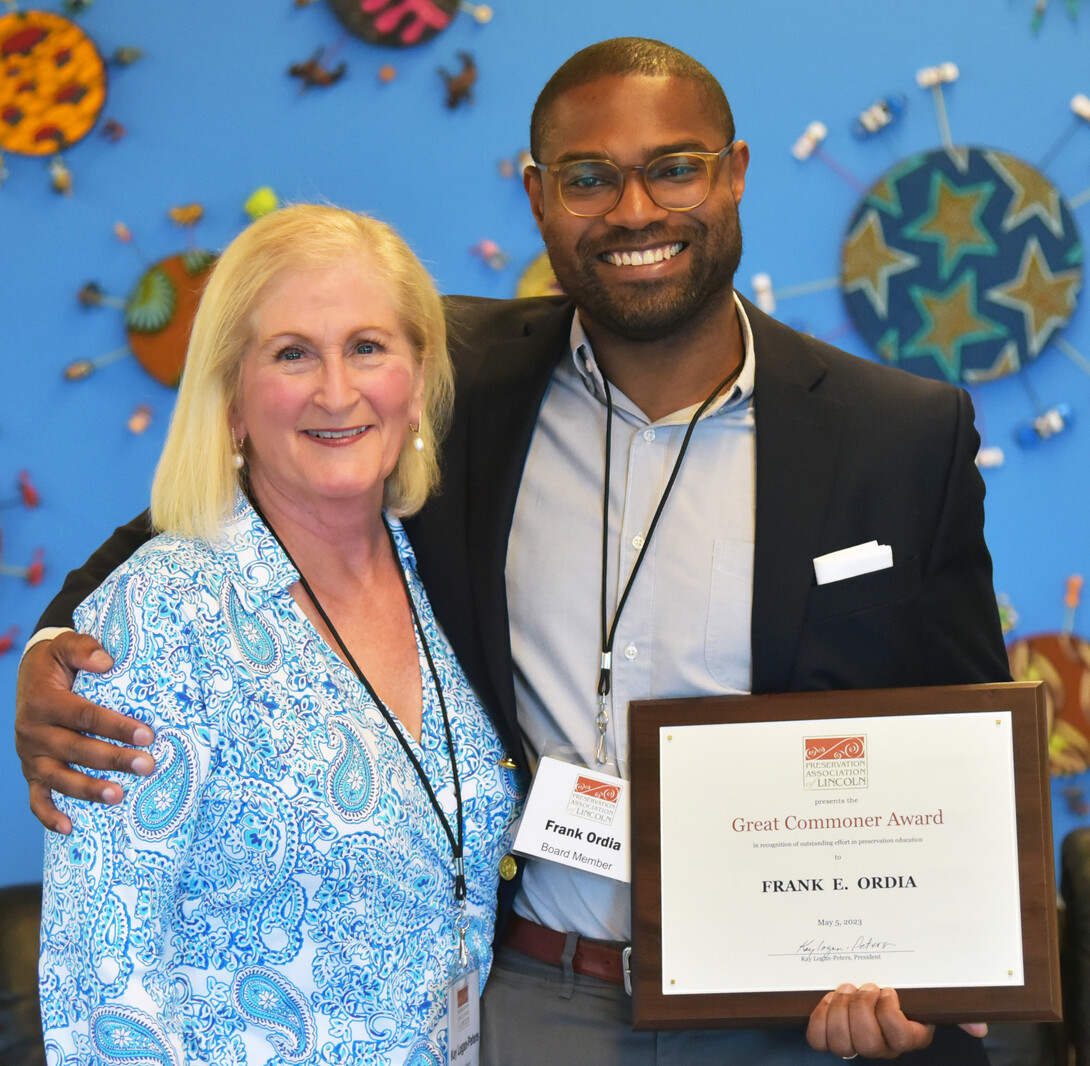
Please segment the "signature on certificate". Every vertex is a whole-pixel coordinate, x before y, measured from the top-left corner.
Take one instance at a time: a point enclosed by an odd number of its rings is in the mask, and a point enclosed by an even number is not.
[[[860,955],[878,956],[883,954],[900,953],[912,950],[897,946],[895,942],[874,937],[860,935],[850,940],[832,942],[823,938],[808,938],[798,945],[795,951],[783,953],[803,957],[813,961],[827,961]]]

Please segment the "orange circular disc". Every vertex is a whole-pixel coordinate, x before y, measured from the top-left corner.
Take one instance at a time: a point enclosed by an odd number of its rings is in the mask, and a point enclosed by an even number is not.
[[[43,11],[33,10],[0,16],[0,148],[19,154],[37,156],[58,153],[83,138],[93,127],[106,100],[106,68],[94,44],[78,26],[63,17]]]
[[[1052,773],[1056,775],[1076,774],[1090,768],[1090,643],[1073,634],[1061,633],[1045,633],[1025,638],[1012,643],[1007,650],[1012,676],[1016,681],[1044,681],[1049,723],[1049,752]]]
[[[143,368],[156,380],[170,387],[176,387],[181,375],[192,325],[203,288],[214,259],[208,252],[191,251],[166,258],[154,265],[141,278],[126,302],[126,322],[129,347]]]

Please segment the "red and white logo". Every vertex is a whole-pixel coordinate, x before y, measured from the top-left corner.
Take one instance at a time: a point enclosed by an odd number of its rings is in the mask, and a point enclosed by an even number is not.
[[[613,824],[623,787],[613,782],[605,781],[586,775],[578,775],[567,806],[567,812],[577,817],[605,824]]]
[[[821,760],[839,760],[851,758],[863,758],[865,754],[865,736],[850,736],[846,737],[834,737],[806,738],[806,761]]]
[[[866,743],[866,735],[811,737],[804,739],[804,788],[814,790],[833,790],[863,788],[868,786]]]

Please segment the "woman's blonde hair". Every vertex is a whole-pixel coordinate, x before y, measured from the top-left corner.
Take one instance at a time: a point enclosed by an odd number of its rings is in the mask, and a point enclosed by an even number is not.
[[[439,481],[438,446],[448,425],[453,397],[453,373],[446,345],[446,327],[441,301],[430,276],[405,242],[390,226],[370,217],[332,206],[301,204],[279,209],[253,223],[232,241],[213,268],[194,321],[175,409],[152,485],[151,516],[156,529],[212,541],[232,507],[243,473],[236,468],[229,418],[239,392],[242,360],[253,339],[253,317],[270,285],[288,271],[335,265],[355,255],[373,265],[389,284],[398,318],[424,374],[424,396],[420,432],[422,451],[406,445],[385,484],[384,505],[396,516],[416,513]]]

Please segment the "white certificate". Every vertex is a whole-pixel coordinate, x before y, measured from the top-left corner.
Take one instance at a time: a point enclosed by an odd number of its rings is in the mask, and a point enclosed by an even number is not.
[[[1022,985],[1024,978],[1011,713],[996,711],[668,726],[659,729],[661,847],[662,995],[830,989],[843,982],[910,988]]]

